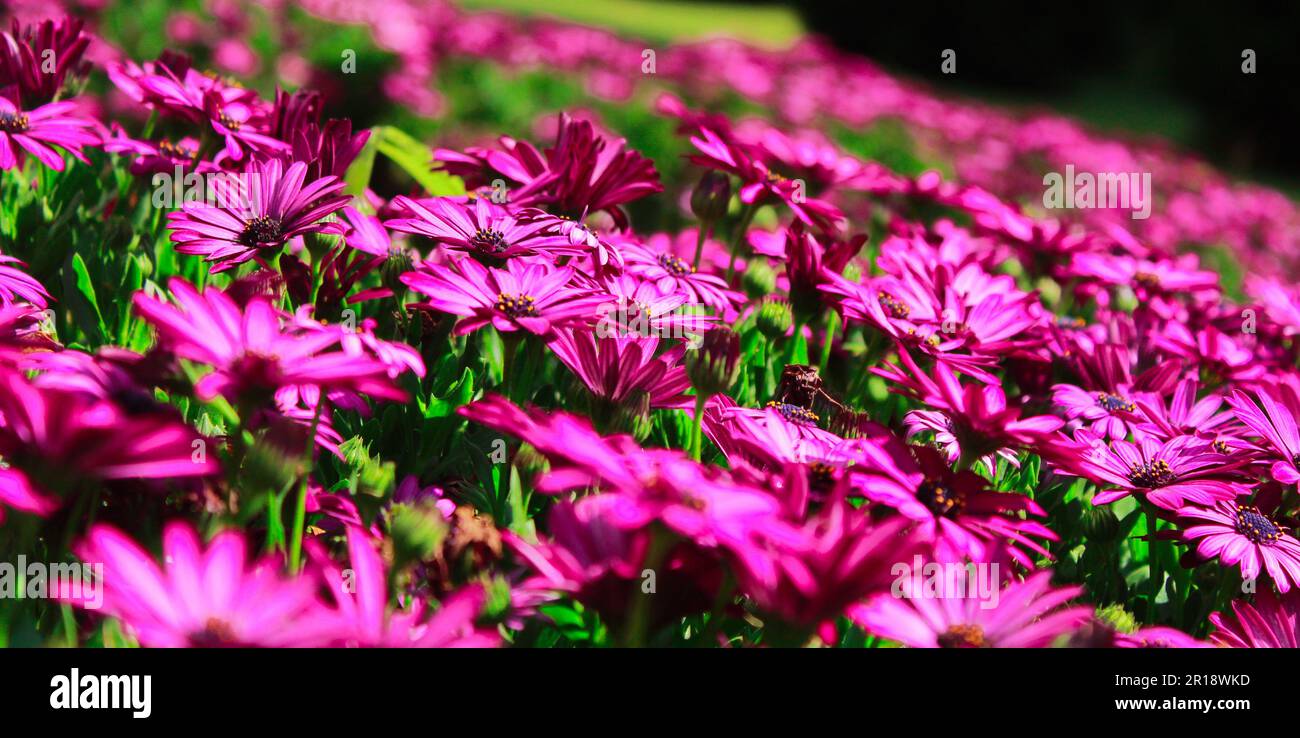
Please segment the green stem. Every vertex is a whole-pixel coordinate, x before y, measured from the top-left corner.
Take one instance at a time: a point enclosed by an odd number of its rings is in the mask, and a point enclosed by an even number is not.
[[[294,512],[294,520],[291,535],[289,558],[289,568],[292,573],[297,573],[300,569],[302,541],[305,527],[305,511],[307,491],[311,474],[312,461],[318,424],[325,398],[323,396],[318,399],[308,437],[306,450],[304,456],[302,478],[299,484]]]
[[[502,359],[502,383],[505,396],[513,402],[515,401],[516,355],[520,338],[516,332],[501,333],[503,354]]]
[[[806,323],[803,319],[796,315],[790,341],[788,343],[785,354],[785,365],[800,363],[795,361],[799,344],[804,341],[803,330]]]
[[[712,222],[701,221],[698,231],[696,248],[693,263],[694,268],[698,270],[702,255],[703,248],[709,232],[712,228]]]
[[[730,258],[726,277],[726,281],[730,283],[734,275],[736,261],[740,245],[757,210],[757,201],[745,206],[733,234],[730,246]]]
[[[1148,559],[1150,586],[1150,598],[1146,620],[1149,625],[1157,622],[1156,613],[1157,599],[1163,585],[1163,573],[1160,558],[1160,551],[1156,537],[1158,526],[1158,518],[1151,506],[1147,503],[1145,512],[1148,540]]]
[[[697,462],[701,460],[702,450],[702,418],[705,406],[709,396],[702,394],[697,394],[695,405],[695,413],[693,426],[692,443],[692,458]]]
[[[840,321],[838,311],[832,310],[827,313],[824,337],[819,365],[819,369],[822,376],[825,377],[831,353],[835,335],[839,327]]]
[[[634,648],[645,647],[647,639],[653,593],[646,593],[641,590],[642,581],[633,581],[634,589],[624,636],[624,646]],[[643,569],[656,573],[674,544],[673,535],[663,527],[655,526],[649,548],[644,559]]]

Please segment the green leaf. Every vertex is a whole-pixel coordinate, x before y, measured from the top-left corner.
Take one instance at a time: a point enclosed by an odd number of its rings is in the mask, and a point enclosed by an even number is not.
[[[453,385],[443,397],[432,396],[429,403],[422,406],[423,418],[435,418],[446,417],[454,413],[455,409],[468,403],[474,394],[474,375],[470,369],[466,368],[461,375],[460,379]]]
[[[371,128],[369,137],[361,152],[345,172],[344,180],[346,184],[344,193],[359,198],[357,202],[358,209],[369,211],[370,207],[363,196],[366,189],[369,185],[372,175],[376,152],[384,135],[384,127]]]
[[[97,343],[103,343],[108,332],[103,319],[86,263],[79,253],[72,253],[70,260],[70,271],[64,275],[65,291],[78,326],[89,337]]]
[[[383,154],[409,175],[429,194],[435,196],[446,196],[463,195],[466,191],[462,180],[443,171],[434,171],[432,153],[427,146],[399,129],[389,126],[380,126],[373,129],[378,139],[376,146],[378,152]]]

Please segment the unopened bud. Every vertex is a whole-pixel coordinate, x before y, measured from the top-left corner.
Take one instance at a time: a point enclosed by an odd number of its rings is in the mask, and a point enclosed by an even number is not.
[[[756,320],[757,327],[769,340],[785,336],[790,330],[793,324],[793,316],[791,304],[781,297],[767,297],[763,301],[759,309]]]
[[[692,211],[699,220],[706,223],[715,222],[726,214],[730,198],[731,184],[729,176],[717,171],[710,170],[704,174],[692,192],[690,202]]]
[[[442,547],[450,528],[442,513],[432,501],[424,501],[413,504],[398,504],[391,509],[389,530],[394,552],[395,566],[400,567],[409,563],[428,560]]]
[[[713,328],[705,333],[700,348],[690,353],[686,360],[686,371],[698,394],[712,396],[727,392],[738,379],[741,369],[739,336],[728,328]]]
[[[777,276],[776,272],[768,263],[766,259],[760,258],[755,258],[749,261],[742,279],[743,286],[747,294],[752,298],[760,298],[773,292],[776,286]]]

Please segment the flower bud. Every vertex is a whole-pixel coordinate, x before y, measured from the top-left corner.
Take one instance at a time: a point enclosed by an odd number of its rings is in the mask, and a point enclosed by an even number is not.
[[[784,298],[769,296],[763,300],[758,311],[756,322],[758,328],[769,340],[785,336],[790,330],[793,324],[793,315],[791,305]]]
[[[756,258],[749,261],[742,278],[742,283],[746,293],[752,298],[760,298],[773,292],[776,286],[777,275],[766,259]]]
[[[396,295],[401,295],[405,293],[406,288],[405,284],[401,282],[400,277],[413,269],[413,264],[410,252],[403,248],[392,248],[389,252],[387,257],[380,267],[381,282]]]
[[[1083,528],[1085,535],[1089,541],[1105,542],[1114,540],[1119,533],[1119,521],[1113,512],[1106,506],[1094,506],[1084,511],[1083,519]]]
[[[1138,624],[1135,617],[1118,604],[1114,604],[1097,609],[1095,615],[1098,620],[1121,633],[1130,633],[1137,630]]]
[[[313,263],[320,263],[328,252],[337,246],[342,240],[341,236],[331,232],[310,232],[303,235],[303,239],[306,249],[311,255]],[[330,215],[329,220],[334,217]]]
[[[442,513],[432,501],[423,501],[412,504],[397,504],[391,509],[389,531],[393,545],[395,566],[400,567],[406,564],[430,559],[443,545],[450,528]]]
[[[650,412],[650,396],[648,392],[641,390],[629,396],[614,409],[613,425],[619,430],[631,434],[637,442],[643,442],[650,434],[653,429],[653,424]]]
[[[716,222],[726,213],[731,195],[731,184],[729,176],[718,171],[710,170],[703,175],[691,195],[690,203],[692,211],[699,220],[706,223]]]
[[[712,396],[729,391],[739,377],[741,368],[739,335],[727,328],[711,328],[705,333],[700,347],[689,355],[686,360],[687,373],[698,394],[705,396]]]

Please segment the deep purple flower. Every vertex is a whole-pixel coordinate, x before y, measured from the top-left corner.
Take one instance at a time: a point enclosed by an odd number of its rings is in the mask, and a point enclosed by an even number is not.
[[[16,85],[23,100],[30,104],[51,102],[70,76],[84,73],[88,67],[81,60],[91,41],[91,36],[83,32],[84,20],[69,17],[61,20],[44,20],[38,25],[24,27],[14,18],[11,31],[0,36],[0,89]]]
[[[688,408],[694,401],[684,393],[691,386],[681,362],[686,347],[679,344],[659,353],[659,338],[610,335],[600,336],[585,328],[575,329],[558,329],[548,345],[560,361],[578,376],[594,397],[615,404],[621,404],[633,398],[639,393],[646,393],[650,408]]]

